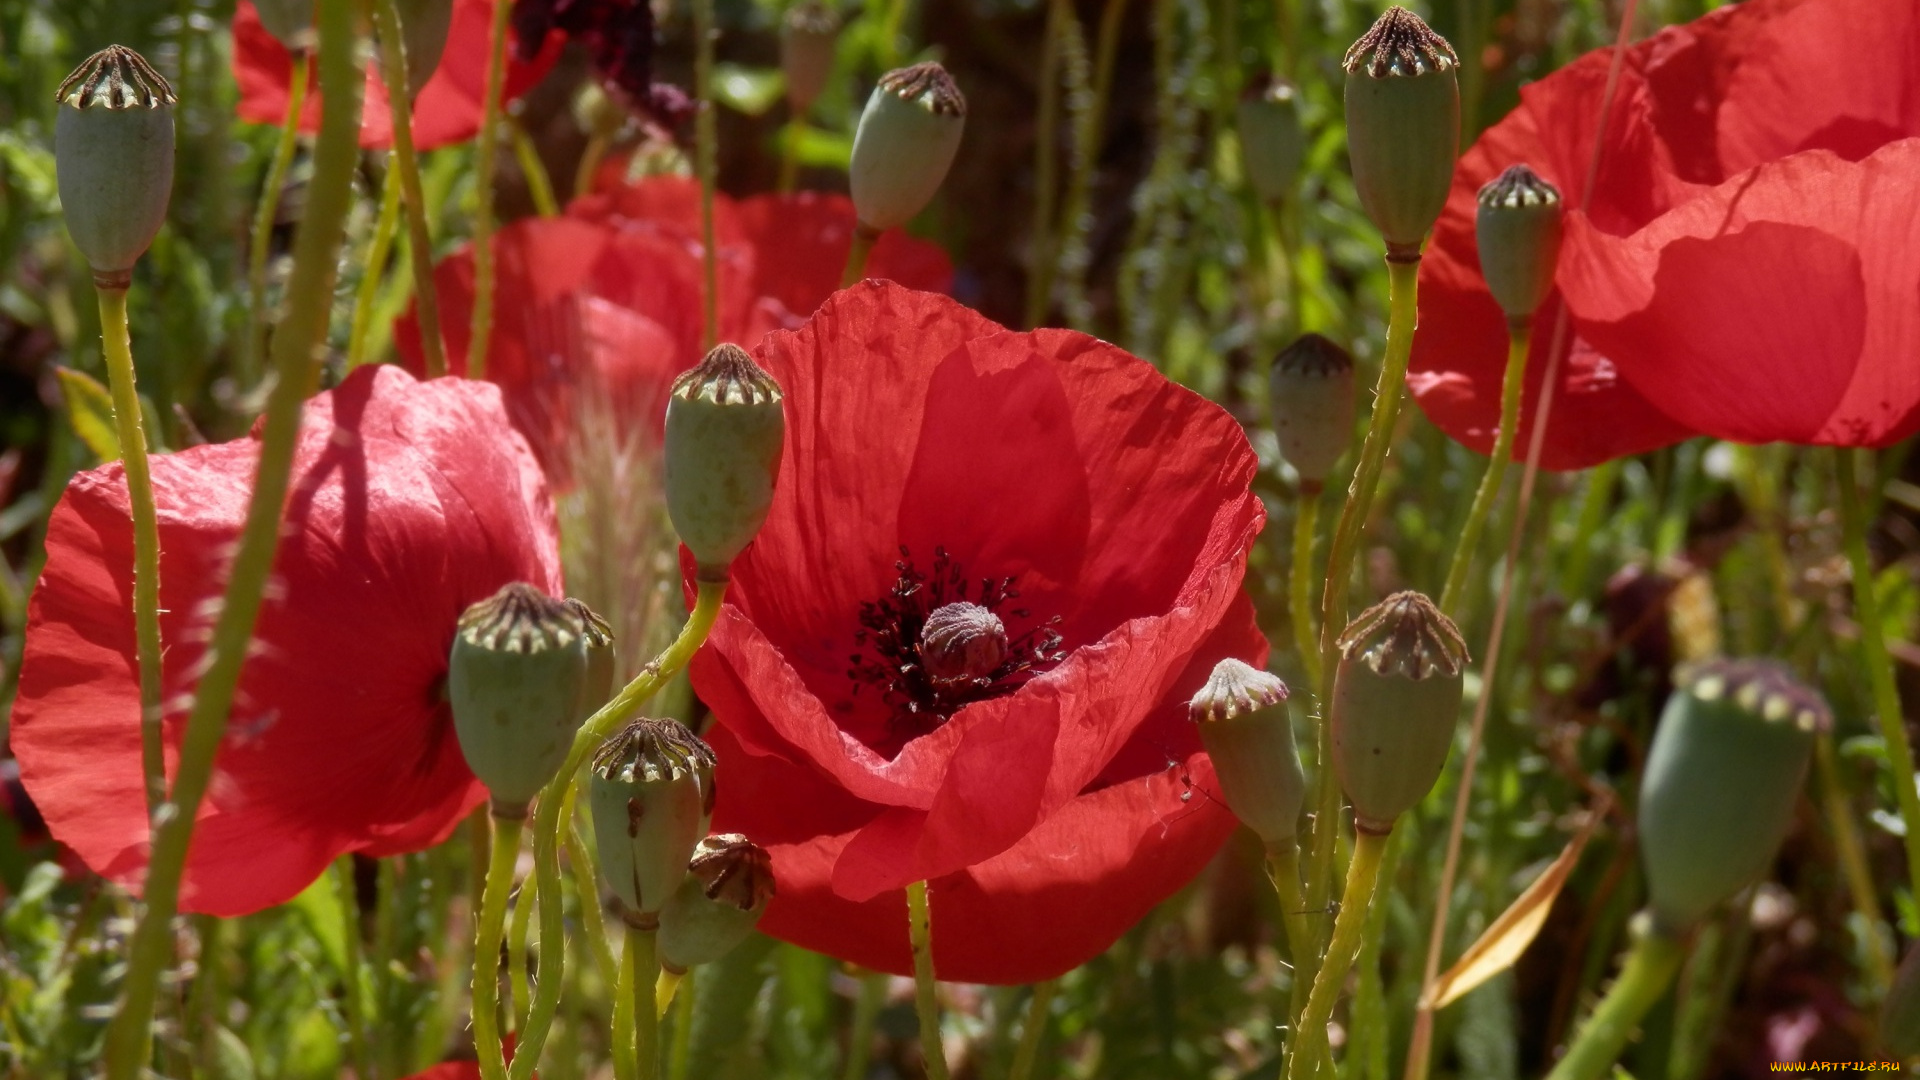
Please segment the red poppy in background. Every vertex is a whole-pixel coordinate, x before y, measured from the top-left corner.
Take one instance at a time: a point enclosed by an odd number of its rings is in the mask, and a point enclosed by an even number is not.
[[[1571,212],[1559,268],[1560,291],[1535,316],[1528,398],[1536,394],[1561,297],[1572,313],[1572,343],[1542,461],[1551,468],[1576,468],[1703,434],[1739,441],[1883,446],[1920,428],[1920,170],[1920,4],[1879,0],[1751,0],[1662,32],[1630,49],[1614,101],[1589,209]],[[1601,50],[1523,89],[1521,107],[1485,134],[1464,158],[1422,271],[1421,314],[1409,384],[1431,418],[1454,437],[1485,452],[1491,445],[1505,341],[1501,318],[1479,277],[1472,233],[1475,191],[1507,165],[1525,161],[1560,188],[1570,209],[1581,206],[1609,60]]]
[[[786,391],[787,453],[775,501],[757,541],[733,566],[728,601],[691,677],[719,721],[709,737],[722,762],[715,828],[747,833],[771,851],[781,886],[759,926],[771,935],[882,971],[910,971],[904,885],[929,880],[936,970],[942,979],[1015,984],[1055,976],[1098,954],[1206,864],[1237,822],[1220,803],[1184,703],[1223,656],[1262,661],[1267,650],[1241,586],[1247,554],[1265,516],[1249,486],[1257,461],[1229,414],[1116,347],[1070,330],[1012,333],[949,299],[878,281],[835,294],[800,331],[771,334],[754,354]]]
[[[280,550],[213,784],[201,809],[181,899],[182,910],[232,917],[296,896],[344,851],[383,855],[426,848],[443,838],[486,794],[465,766],[442,693],[449,646],[463,609],[516,579],[559,593],[557,539],[551,506],[535,460],[509,426],[496,387],[452,379],[420,384],[395,367],[364,368],[306,406]],[[50,518],[46,565],[33,595],[10,737],[24,780],[52,832],[104,877],[137,882],[148,858],[131,591],[132,533],[122,466],[110,464],[76,476]],[[153,472],[160,521],[167,755],[170,773],[231,554],[247,508],[259,449],[252,438],[154,457]]]
[[[423,150],[465,141],[478,133],[483,109],[493,0],[451,0],[454,8],[446,47],[439,65],[414,102],[411,130],[416,147]],[[238,116],[248,122],[278,126],[285,118],[293,62],[289,51],[265,29],[251,0],[238,0],[232,25],[233,71],[240,93]],[[369,149],[391,146],[392,128],[387,96],[376,64],[369,64],[360,143]],[[540,81],[558,58],[561,43],[556,40],[522,63],[510,47],[503,101],[513,101]],[[318,132],[321,113],[319,95],[310,91],[302,108],[301,131]]]
[[[565,447],[584,401],[605,401],[620,420],[658,432],[669,382],[703,356],[704,284],[699,185],[685,178],[663,176],[627,183],[607,182],[594,194],[574,201],[560,217],[522,219],[495,234],[496,296],[486,378],[503,386],[510,412],[558,483],[566,482]],[[771,330],[796,326],[837,287],[849,249],[854,218],[851,201],[843,196],[810,194],[733,199],[716,194],[714,211],[719,290],[718,339],[751,344]],[[875,243],[868,273],[936,292],[951,286],[952,264],[939,247],[892,230]],[[441,261],[434,273],[451,369],[466,372],[474,288],[472,250],[464,249]],[[421,371],[417,315],[410,310],[396,327],[396,343],[410,370]]]

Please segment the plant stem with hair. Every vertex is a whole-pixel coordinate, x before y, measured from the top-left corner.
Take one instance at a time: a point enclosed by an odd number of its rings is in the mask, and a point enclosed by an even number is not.
[[[411,126],[410,88],[405,65],[404,44],[394,0],[373,0],[375,30],[379,43],[381,74],[388,98],[394,140],[390,169],[397,170],[407,213],[410,261],[414,282],[424,368],[427,378],[437,378],[448,372],[441,335],[436,291],[432,274],[433,252]]]
[[[939,1008],[936,993],[936,979],[931,948],[930,905],[927,881],[918,881],[907,886],[909,928],[915,983],[915,995],[923,1057],[929,1080],[947,1080],[949,1072],[941,1036]]]
[[[1316,1058],[1323,1053],[1327,1042],[1326,1028],[1347,976],[1362,945],[1381,861],[1390,834],[1357,832],[1339,913],[1326,954],[1315,976],[1309,1000],[1298,1029],[1286,1071],[1287,1080],[1304,1080],[1313,1071]]]
[[[658,1080],[660,1049],[659,1044],[660,1020],[656,996],[656,981],[659,969],[657,950],[658,928],[642,929],[627,924],[627,947],[634,966],[633,980],[636,1071],[637,1080]]]
[[[507,1076],[499,1018],[499,966],[508,897],[512,890],[514,871],[525,823],[523,818],[494,816],[487,875],[477,922],[472,984],[472,1027],[482,1080],[504,1080]]]
[[[1641,1019],[1662,998],[1687,953],[1680,940],[1648,929],[1640,934],[1629,951],[1621,973],[1546,1080],[1599,1080],[1608,1075]]]
[[[1472,564],[1474,552],[1488,516],[1499,495],[1516,437],[1526,361],[1531,340],[1530,325],[1524,321],[1510,321],[1508,356],[1502,383],[1500,419],[1491,455],[1476,492],[1466,523],[1456,542],[1440,602],[1441,611],[1457,618],[1460,593]]]

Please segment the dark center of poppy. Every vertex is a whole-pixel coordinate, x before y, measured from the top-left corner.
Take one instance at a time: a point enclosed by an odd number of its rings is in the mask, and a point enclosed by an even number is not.
[[[1026,608],[1009,606],[1019,597],[1014,576],[977,579],[978,590],[943,548],[936,548],[931,573],[921,573],[912,563],[909,550],[902,546],[896,583],[884,597],[861,605],[856,642],[860,645],[848,673],[857,694],[863,685],[874,685],[891,712],[892,737],[910,739],[936,728],[966,704],[1010,693],[1065,655],[1055,616],[1012,637],[1005,619],[1025,621],[1032,617]]]

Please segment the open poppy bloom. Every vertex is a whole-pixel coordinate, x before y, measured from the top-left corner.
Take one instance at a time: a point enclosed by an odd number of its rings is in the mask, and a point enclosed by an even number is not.
[[[799,331],[770,334],[754,354],[786,392],[786,455],[773,507],[755,543],[733,565],[728,602],[691,676],[719,722],[708,737],[721,760],[715,828],[746,833],[770,850],[781,884],[759,928],[777,937],[882,971],[910,971],[904,886],[929,880],[936,974],[945,979],[1013,984],[1053,977],[1096,955],[1203,867],[1237,823],[1210,792],[1214,778],[1185,705],[1221,657],[1260,661],[1267,651],[1240,583],[1265,512],[1248,487],[1257,462],[1230,415],[1114,346],[1068,330],[1011,333],[948,298],[869,281],[834,295]]]
[[[452,0],[453,12],[446,47],[437,69],[416,98],[411,118],[414,146],[423,150],[466,141],[479,131],[484,104],[493,0]],[[265,29],[251,0],[238,0],[232,24],[233,71],[240,93],[238,116],[248,122],[278,126],[285,119],[293,59],[286,47]],[[369,64],[362,117],[361,145],[382,150],[392,144],[391,114],[377,64]],[[557,40],[522,62],[510,46],[502,101],[513,101],[540,81],[558,58],[561,45]],[[301,113],[301,131],[318,132],[321,113],[319,94],[309,92]]]
[[[657,434],[661,426],[668,385],[703,356],[704,284],[699,185],[685,178],[662,176],[627,184],[610,182],[593,195],[574,201],[560,217],[522,219],[495,234],[496,297],[486,376],[502,386],[515,423],[525,432],[558,484],[566,480],[563,449],[585,401],[605,402],[622,422]],[[716,194],[714,210],[719,289],[718,339],[751,344],[773,329],[794,327],[837,287],[851,242],[854,215],[845,196],[810,194],[733,199]],[[869,273],[918,288],[945,291],[952,279],[951,263],[938,247],[893,231],[880,238],[869,262]],[[434,273],[451,369],[466,372],[474,289],[471,248],[442,259]],[[397,323],[395,342],[411,370],[421,371],[417,315],[411,311]]]
[[[1536,395],[1560,302],[1571,310],[1573,337],[1545,446],[1545,465],[1573,469],[1702,434],[1739,441],[1884,447],[1920,430],[1920,302],[1920,70],[1912,62],[1920,8],[1867,0],[1750,0],[1656,35],[1630,49],[1616,94],[1589,209],[1570,212],[1559,265],[1559,290],[1535,316],[1528,398]],[[1486,451],[1496,422],[1505,335],[1499,311],[1480,282],[1473,238],[1474,194],[1506,165],[1525,161],[1562,190],[1570,207],[1581,206],[1610,58],[1601,50],[1522,90],[1522,104],[1464,155],[1421,275],[1421,317],[1408,384],[1430,417],[1456,439]]]
[[[444,838],[486,794],[465,766],[441,689],[460,613],[510,581],[524,580],[557,595],[561,586],[553,513],[536,462],[508,424],[495,387],[451,379],[421,384],[394,367],[365,367],[306,405],[280,548],[211,788],[200,809],[181,898],[182,910],[230,916],[258,910],[296,896],[344,851],[381,855],[422,849]],[[104,876],[132,884],[145,870],[148,842],[132,600],[133,533],[123,469],[117,462],[75,476],[50,519],[46,564],[32,598],[10,738],[22,776],[53,834]],[[259,448],[251,438],[152,458],[160,530],[166,760],[171,774],[227,569],[248,505]]]

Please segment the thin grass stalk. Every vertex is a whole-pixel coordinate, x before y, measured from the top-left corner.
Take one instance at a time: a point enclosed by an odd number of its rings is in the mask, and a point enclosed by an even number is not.
[[[432,246],[411,125],[411,97],[405,62],[404,44],[394,0],[373,0],[375,30],[378,39],[382,77],[388,99],[394,140],[389,172],[398,171],[407,216],[410,260],[414,282],[424,369],[427,378],[437,378],[448,372],[440,330],[437,295],[432,273]],[[384,265],[384,258],[371,266]]]
[[[1490,457],[1472,502],[1467,521],[1458,537],[1446,577],[1440,604],[1441,610],[1456,618],[1460,615],[1461,592],[1472,566],[1479,539],[1493,505],[1498,499],[1516,436],[1524,377],[1524,369],[1531,340],[1529,323],[1516,321],[1509,324],[1509,350],[1502,386],[1500,420]]]
[[[351,316],[347,356],[347,370],[352,371],[368,362],[370,334],[381,289],[383,274],[395,236],[401,211],[402,187],[395,161],[391,158],[382,186],[381,202],[364,258],[362,277],[357,287]],[[423,340],[431,335],[427,333],[423,324]]]
[[[249,311],[246,344],[237,378],[242,389],[250,389],[258,380],[267,342],[267,270],[274,226],[281,195],[297,146],[301,113],[305,103],[310,75],[311,60],[306,54],[293,56],[286,110],[253,218],[248,253]]]
[[[473,242],[475,280],[467,374],[473,379],[485,378],[493,311],[495,269],[491,242],[495,228],[493,198],[497,167],[499,127],[504,86],[508,17],[513,4],[495,3],[489,31],[489,54],[481,124],[476,148],[477,168]]]

